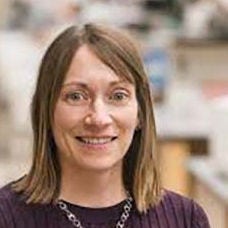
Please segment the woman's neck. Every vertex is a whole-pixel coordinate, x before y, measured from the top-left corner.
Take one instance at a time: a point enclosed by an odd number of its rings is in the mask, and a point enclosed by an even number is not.
[[[120,171],[110,170],[95,172],[97,171],[73,170],[66,170],[62,173],[61,182],[60,193],[59,198],[74,204],[87,207],[95,208],[112,206],[124,200],[127,196],[122,179],[122,174]]]

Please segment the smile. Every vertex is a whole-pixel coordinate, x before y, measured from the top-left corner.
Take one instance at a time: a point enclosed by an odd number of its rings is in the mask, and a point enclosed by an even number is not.
[[[76,139],[77,139],[81,142],[88,144],[98,145],[105,144],[111,142],[117,138],[118,137],[98,137],[100,138],[92,137],[76,137]]]

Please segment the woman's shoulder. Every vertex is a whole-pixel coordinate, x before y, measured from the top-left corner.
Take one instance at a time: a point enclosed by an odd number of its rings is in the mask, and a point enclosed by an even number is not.
[[[154,216],[159,220],[162,222],[166,221],[167,224],[171,224],[171,227],[188,227],[195,228],[193,227],[202,228],[210,228],[207,216],[205,212],[201,206],[192,199],[175,192],[168,190],[164,190],[163,193],[161,200],[156,206],[150,208],[149,211],[150,216]]]
[[[46,216],[46,212],[50,212],[49,207],[44,206],[40,204],[27,204],[23,195],[23,194],[17,192],[13,189],[12,184],[16,182],[12,182],[0,188],[0,227],[14,228],[15,227],[31,227],[29,228],[36,227],[48,227],[45,225],[41,226],[43,225],[38,226],[37,224],[42,224],[47,220],[43,219],[45,214]]]
[[[25,199],[22,194],[15,191],[12,186],[17,180],[13,182],[11,182],[0,188],[0,227],[5,227],[9,228],[14,227],[18,222],[20,223],[24,217],[28,217],[33,211],[33,206],[27,205],[25,201]],[[15,227],[20,227],[21,226],[17,226]]]
[[[19,181],[23,178],[25,177],[23,175],[22,177],[16,180],[12,181],[5,185],[0,188],[0,212],[2,208],[6,209],[13,205],[15,209],[18,206],[26,206],[25,199],[23,196],[24,195],[20,193],[15,190],[14,191],[13,185]]]
[[[194,200],[193,199],[176,192],[169,190],[164,190],[162,195],[161,202],[164,205],[168,205],[172,206],[173,209],[180,210],[184,209],[186,210],[191,209],[192,205],[194,202]]]
[[[17,208],[22,206],[26,204],[25,203],[23,199],[20,194],[13,190],[12,185],[15,182],[11,182],[0,188],[0,214],[5,213],[11,213],[17,209]]]
[[[16,196],[14,192],[11,187],[11,184],[13,183],[8,183],[8,184],[0,188],[0,207],[1,209],[6,208],[13,203],[15,203]]]
[[[16,193],[12,190],[11,185],[11,183],[8,184],[0,188],[0,227],[13,227],[13,217],[18,206],[18,201]]]

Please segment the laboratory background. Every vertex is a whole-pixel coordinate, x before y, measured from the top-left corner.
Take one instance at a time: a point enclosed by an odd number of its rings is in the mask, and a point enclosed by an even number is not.
[[[56,35],[69,25],[93,22],[115,26],[128,30],[137,41],[151,85],[154,101],[155,116],[158,139],[158,160],[160,167],[162,184],[166,187],[196,200],[205,210],[209,218],[212,228],[228,228],[228,0],[57,0],[53,1],[41,0],[0,0],[0,187],[7,183],[20,177],[27,172],[31,164],[32,138],[30,119],[30,105],[40,61],[47,47]]]

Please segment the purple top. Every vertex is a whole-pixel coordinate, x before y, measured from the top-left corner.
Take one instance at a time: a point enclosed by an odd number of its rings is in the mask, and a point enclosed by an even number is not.
[[[150,208],[146,214],[139,214],[134,205],[130,216],[126,223],[126,227],[130,227],[137,228],[141,227],[146,228],[208,228],[210,227],[205,213],[201,207],[192,200],[170,191],[167,191],[160,203],[156,206]],[[25,204],[20,195],[12,191],[9,184],[0,189],[0,228],[73,228],[72,224],[68,220],[65,214],[56,205],[50,204]],[[66,202],[69,208],[80,220],[85,228],[101,228],[114,227],[122,212],[125,201],[124,201],[116,205],[110,207],[94,209],[95,208],[87,208],[71,204]]]

